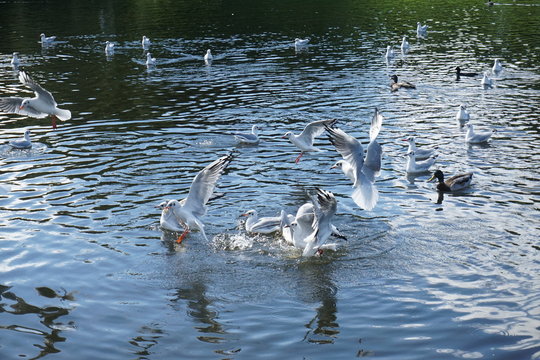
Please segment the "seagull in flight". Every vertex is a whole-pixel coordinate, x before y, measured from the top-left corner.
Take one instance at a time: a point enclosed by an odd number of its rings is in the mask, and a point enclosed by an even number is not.
[[[320,135],[324,132],[325,126],[330,128],[335,125],[336,121],[334,118],[330,120],[321,120],[312,122],[307,125],[304,129],[301,134],[297,135],[289,131],[284,134],[282,138],[287,138],[297,147],[302,151],[295,160],[295,163],[298,163],[305,152],[318,152],[323,151],[313,146],[313,142],[315,138]]]

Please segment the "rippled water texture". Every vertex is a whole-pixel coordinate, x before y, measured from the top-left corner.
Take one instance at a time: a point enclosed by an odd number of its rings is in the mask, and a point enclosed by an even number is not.
[[[61,107],[72,110],[73,118],[52,131],[49,120],[0,114],[2,143],[22,136],[25,128],[32,130],[34,146],[30,151],[14,151],[0,144],[0,359],[38,358],[57,359],[247,359],[264,358],[347,359],[366,356],[383,359],[540,359],[539,169],[540,5],[516,0],[488,7],[481,2],[299,1],[280,2],[98,1],[43,4],[21,2],[0,4],[0,96],[31,94],[19,83],[10,63],[12,51],[19,51],[23,67],[55,96]],[[329,166],[340,158],[324,135],[315,141],[325,152],[305,155],[297,166],[293,162],[298,150],[281,136],[287,131],[300,132],[308,121],[336,118],[341,128],[367,144],[370,118],[375,106],[386,117],[379,138],[384,150],[383,169],[376,183],[381,198],[373,211],[359,210],[350,197],[350,181]],[[349,239],[317,259],[303,259],[276,236],[249,236],[239,229],[239,214],[253,207],[263,216],[274,216],[282,207],[293,213],[317,186],[335,193],[339,203],[334,223]],[[236,155],[217,188],[226,195],[212,202],[205,220],[209,243],[197,232],[191,233],[181,246],[174,245],[175,234],[160,231],[157,205],[164,200],[184,197],[194,176],[203,166],[235,149]],[[473,187],[464,192],[439,199],[427,174],[407,178],[404,137],[414,134],[420,147],[439,146],[437,166],[449,174],[474,171]],[[464,131],[454,119],[460,103],[466,104],[477,130],[497,129],[489,145],[467,146]],[[489,72],[495,58],[500,58],[505,68],[492,89],[482,90],[479,78],[455,79],[454,68],[459,64],[464,71]],[[259,146],[236,146],[231,131],[247,131],[258,123],[262,140]],[[142,35],[150,36],[157,67],[148,71],[140,42]],[[390,93],[389,74],[417,84],[417,89]],[[40,32],[58,36],[58,43],[44,50],[37,42]],[[297,52],[292,44],[295,37],[309,37],[312,45]],[[412,50],[405,57],[398,53],[402,35],[408,35]],[[416,21],[430,25],[427,39],[416,39]],[[396,58],[386,64],[383,53],[390,43],[397,52]],[[116,54],[105,57],[105,40],[116,42]],[[208,66],[201,58],[209,48],[216,59]]]

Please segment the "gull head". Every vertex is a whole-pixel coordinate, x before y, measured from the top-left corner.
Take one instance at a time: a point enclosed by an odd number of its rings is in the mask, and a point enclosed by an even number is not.
[[[286,132],[282,137],[282,138],[286,138],[290,139],[294,136],[292,132]]]
[[[252,132],[253,134],[257,134],[259,127],[258,129],[258,125],[253,125],[252,128]]]
[[[331,166],[331,169],[340,168],[340,169],[344,167],[343,166],[345,162],[345,160],[340,160],[335,163],[335,164]]]
[[[242,216],[245,216],[249,218],[256,216],[257,214],[256,210],[249,210],[244,213],[240,215]]]
[[[23,110],[29,103],[31,99],[24,99],[19,107],[19,110]]]
[[[408,157],[410,158],[414,158],[415,154],[415,152],[413,151],[409,151],[407,154]]]
[[[164,201],[159,204],[154,206],[156,208],[161,210],[165,210],[165,209],[167,205],[167,201]]]
[[[180,209],[181,205],[177,200],[169,200],[164,208],[165,212],[166,211],[170,210],[174,212],[173,213],[178,209]]]

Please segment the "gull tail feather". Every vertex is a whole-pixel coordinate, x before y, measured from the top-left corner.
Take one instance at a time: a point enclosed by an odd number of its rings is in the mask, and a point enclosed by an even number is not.
[[[56,109],[55,115],[59,120],[64,121],[71,119],[71,112],[68,110],[60,109]]]
[[[377,190],[374,184],[369,181],[364,181],[355,186],[351,196],[355,203],[361,208],[367,210],[372,210],[375,206],[377,204],[379,195]]]

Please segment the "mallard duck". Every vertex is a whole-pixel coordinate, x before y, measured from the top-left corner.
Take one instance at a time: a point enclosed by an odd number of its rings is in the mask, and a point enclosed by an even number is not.
[[[389,77],[393,80],[393,83],[391,85],[391,91],[394,92],[402,88],[416,89],[416,86],[408,82],[398,82],[398,78],[395,74]]]
[[[453,192],[458,191],[470,186],[472,180],[473,172],[455,175],[449,178],[445,182],[443,172],[440,170],[436,170],[428,181],[429,182],[433,181],[434,179],[438,179],[437,189],[440,191],[449,192]]]
[[[456,71],[456,75],[457,79],[460,79],[461,76],[468,77],[474,77],[478,75],[478,73],[472,72],[462,72],[460,67],[458,65],[455,69]]]

